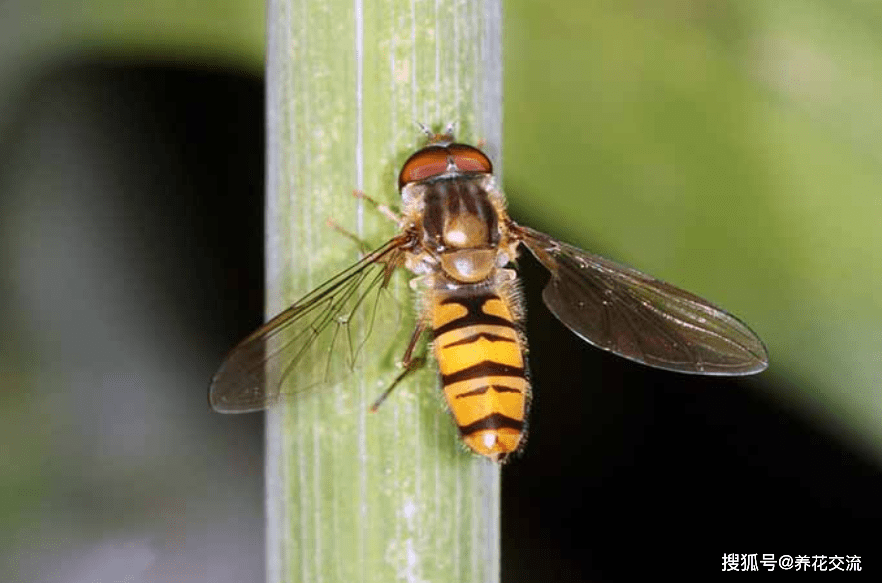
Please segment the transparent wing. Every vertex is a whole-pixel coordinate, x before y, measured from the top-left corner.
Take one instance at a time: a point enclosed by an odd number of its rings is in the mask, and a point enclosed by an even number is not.
[[[261,410],[276,402],[287,394],[294,394],[338,380],[352,369],[379,309],[378,295],[388,281],[394,268],[400,266],[407,237],[401,234],[350,267],[324,283],[258,329],[232,349],[211,381],[208,400],[215,411],[227,413],[237,413]],[[360,317],[364,324],[355,335],[350,323]],[[329,342],[314,342],[322,336]]]
[[[768,366],[767,351],[761,340],[743,322],[707,301],[688,292],[635,270],[565,244],[535,230],[515,225],[512,229],[532,253],[551,273],[551,278],[543,293],[544,302],[556,317],[578,336],[596,346],[621,356],[653,367],[680,372],[710,375],[745,375],[760,372]]]

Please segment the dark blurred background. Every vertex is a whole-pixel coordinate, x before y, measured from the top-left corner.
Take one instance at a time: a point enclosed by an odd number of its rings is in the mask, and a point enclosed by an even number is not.
[[[520,0],[505,4],[505,184],[515,219],[669,280],[733,310],[765,339],[772,359],[769,371],[751,379],[697,378],[649,370],[585,346],[551,316],[541,303],[544,270],[524,259],[534,403],[528,448],[503,470],[503,581],[627,581],[667,572],[717,573],[723,553],[862,556],[864,570],[877,571],[870,530],[882,520],[879,492],[882,460],[882,315],[881,155],[878,97],[882,92],[882,8],[859,2],[710,3],[697,1],[562,2],[542,7]],[[25,2],[4,2],[0,70],[0,308],[6,328],[0,339],[0,578],[13,581],[257,581],[263,577],[262,417],[210,414],[204,388],[227,348],[263,320],[263,10],[243,1],[145,7],[143,11],[59,1],[37,16]]]

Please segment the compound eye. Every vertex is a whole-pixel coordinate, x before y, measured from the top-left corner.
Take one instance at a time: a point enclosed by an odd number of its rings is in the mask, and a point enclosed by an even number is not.
[[[428,146],[413,154],[404,164],[399,175],[399,189],[409,183],[425,180],[434,176],[442,174],[446,172],[448,168],[449,154],[448,149],[442,146]]]
[[[447,148],[455,163],[458,169],[463,172],[469,172],[492,173],[492,164],[487,156],[481,151],[475,147],[463,144],[450,144]]]

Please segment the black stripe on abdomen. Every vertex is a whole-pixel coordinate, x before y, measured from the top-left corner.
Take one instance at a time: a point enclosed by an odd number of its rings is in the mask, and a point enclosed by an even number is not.
[[[467,310],[467,314],[444,324],[433,331],[435,339],[452,330],[457,330],[478,325],[489,325],[505,327],[515,329],[515,325],[511,320],[494,315],[485,313],[482,309],[486,302],[492,300],[501,300],[496,294],[487,294],[485,295],[448,297],[440,302],[440,305],[458,304]]]
[[[458,427],[463,436],[467,436],[474,433],[485,430],[510,429],[520,432],[525,424],[521,421],[511,418],[500,413],[494,413],[467,425]]]
[[[505,342],[516,343],[514,339],[508,337],[486,332],[480,332],[462,339],[442,346],[444,349],[473,343],[482,338],[494,342]]]
[[[483,361],[475,365],[446,375],[441,375],[442,383],[445,387],[457,382],[472,380],[477,378],[490,377],[508,377],[525,378],[524,367],[516,367],[492,361]]]
[[[485,385],[473,390],[458,394],[454,397],[458,399],[485,394],[489,389],[499,393],[522,393],[522,390],[507,386],[494,384],[495,385]]]

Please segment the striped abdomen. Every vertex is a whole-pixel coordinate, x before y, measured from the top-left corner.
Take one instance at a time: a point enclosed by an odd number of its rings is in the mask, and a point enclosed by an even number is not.
[[[445,397],[465,443],[476,452],[497,461],[519,448],[523,434],[529,387],[526,376],[523,344],[510,306],[496,291],[483,287],[465,286],[452,292],[437,292],[432,299],[431,311],[434,334],[434,352],[439,365]]]

